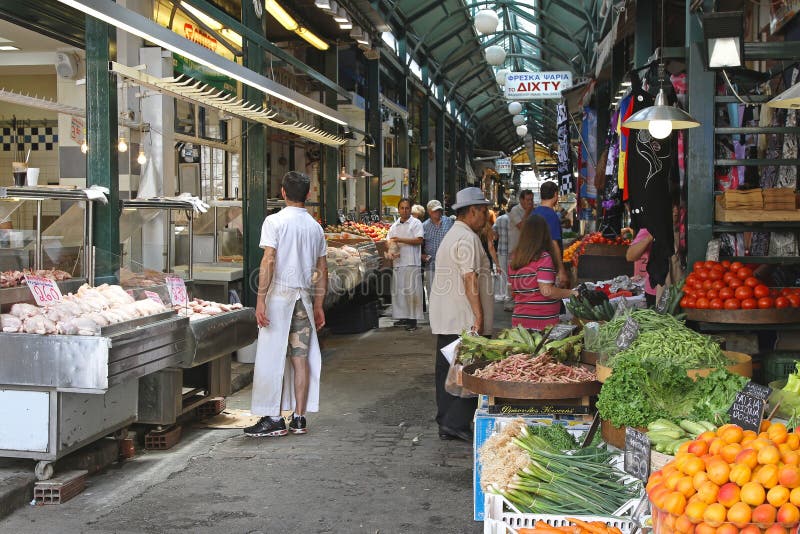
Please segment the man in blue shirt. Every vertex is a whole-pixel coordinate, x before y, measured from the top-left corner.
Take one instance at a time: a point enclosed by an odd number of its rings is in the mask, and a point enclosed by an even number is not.
[[[448,217],[443,217],[444,211],[442,204],[437,200],[430,200],[427,205],[427,210],[429,218],[423,222],[424,240],[422,257],[424,269],[426,294],[430,295],[431,285],[435,268],[435,257],[442,240],[447,232],[453,227],[453,221]]]
[[[555,182],[547,181],[542,184],[540,188],[540,193],[541,201],[540,205],[533,210],[533,213],[542,216],[548,224],[555,251],[554,262],[558,272],[558,282],[561,287],[567,287],[569,283],[569,277],[563,264],[562,259],[563,244],[562,239],[561,221],[559,216],[554,209],[558,202],[558,186]]]

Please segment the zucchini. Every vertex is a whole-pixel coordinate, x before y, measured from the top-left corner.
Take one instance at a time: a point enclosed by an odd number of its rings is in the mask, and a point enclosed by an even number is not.
[[[673,441],[680,438],[685,438],[685,433],[673,430],[661,430],[659,431],[652,431],[647,433],[648,438],[653,442],[666,441]]]
[[[685,419],[679,422],[680,427],[690,434],[696,436],[701,434],[707,431],[706,427],[703,426],[694,421]]]

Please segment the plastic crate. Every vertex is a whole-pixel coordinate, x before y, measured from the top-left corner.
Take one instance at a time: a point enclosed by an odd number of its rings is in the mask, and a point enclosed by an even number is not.
[[[793,373],[796,368],[796,363],[800,358],[800,353],[792,351],[775,351],[764,355],[763,360],[764,383],[768,383],[787,378],[789,374]]]
[[[523,528],[534,528],[536,521],[543,521],[548,524],[557,527],[571,524],[564,515],[557,515],[522,513],[504,497],[494,494],[486,494],[486,512],[484,523],[484,534],[511,534],[516,533],[516,529]],[[589,522],[594,521],[601,521],[618,528],[625,534],[630,534],[635,530],[636,526],[632,520],[622,516],[629,516],[638,504],[639,500],[631,500],[615,512],[615,517],[605,516],[573,515],[568,516]],[[506,512],[506,507],[511,510]]]

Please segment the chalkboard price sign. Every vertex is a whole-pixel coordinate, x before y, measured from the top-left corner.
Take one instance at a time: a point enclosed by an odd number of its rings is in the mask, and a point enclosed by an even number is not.
[[[773,390],[769,387],[749,381],[745,386],[742,391],[747,394],[765,401],[767,401]]]
[[[656,304],[656,310],[658,313],[665,314],[667,311],[669,303],[669,296],[670,292],[665,289],[662,293],[658,300]]]
[[[740,390],[736,395],[735,399],[728,411],[732,423],[737,425],[746,430],[752,430],[759,433],[766,403],[764,399],[752,396]]]
[[[616,341],[616,345],[620,350],[624,350],[628,348],[638,336],[639,332],[639,325],[632,316],[628,316],[620,331]]]
[[[646,483],[650,475],[651,455],[651,444],[649,439],[646,434],[630,427],[626,427],[625,446],[624,469],[627,473]]]

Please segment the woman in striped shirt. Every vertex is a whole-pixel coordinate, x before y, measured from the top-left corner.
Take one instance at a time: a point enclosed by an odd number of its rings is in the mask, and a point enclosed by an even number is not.
[[[523,222],[518,245],[513,254],[509,267],[509,281],[512,289],[515,304],[512,319],[512,326],[521,325],[526,328],[541,330],[548,326],[558,324],[560,307],[559,300],[576,294],[574,290],[557,288],[555,284],[557,274],[552,256],[554,252],[549,228],[544,218],[538,215],[532,215]]]

